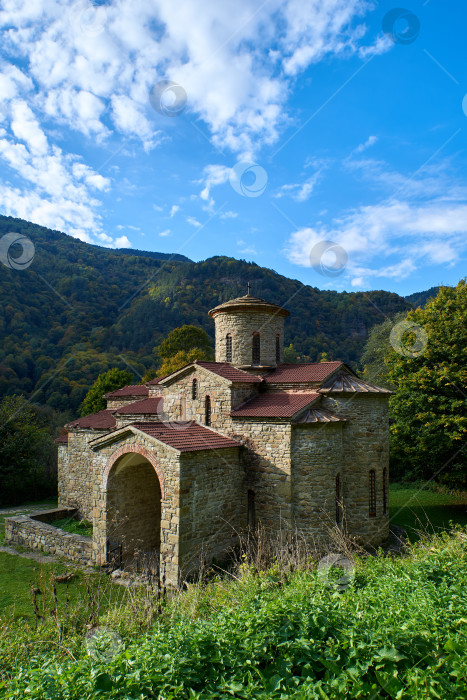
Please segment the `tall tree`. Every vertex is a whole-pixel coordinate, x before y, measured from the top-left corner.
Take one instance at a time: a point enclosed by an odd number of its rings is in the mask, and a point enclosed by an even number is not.
[[[97,412],[106,408],[106,401],[103,397],[104,394],[121,388],[126,385],[131,383],[133,379],[133,375],[126,370],[121,370],[114,368],[104,373],[100,374],[86,395],[84,400],[80,408],[80,415],[85,416],[89,414]]]
[[[361,357],[361,364],[363,367],[362,377],[367,381],[382,387],[392,389],[394,388],[388,377],[388,367],[385,361],[386,357],[392,348],[390,340],[390,336],[394,327],[406,318],[406,313],[402,312],[393,316],[389,316],[380,324],[374,326],[370,332]]]
[[[212,359],[213,353],[210,337],[203,329],[193,325],[184,325],[176,328],[169,333],[166,339],[162,341],[156,349],[159,356],[164,360],[173,357],[179,352],[183,352],[187,353],[195,348],[204,356],[197,359]]]
[[[43,410],[28,403],[23,396],[5,396],[0,402],[0,501],[3,505],[19,503],[56,494],[56,450],[48,419]]]
[[[393,331],[392,338],[393,347],[385,358],[389,369],[388,377],[396,389],[391,401],[391,409],[394,420],[391,430],[392,452],[396,473],[400,475],[409,474],[412,478],[435,479],[452,487],[467,486],[467,286],[465,278],[454,288],[442,286],[437,296],[424,307],[408,312],[406,324],[399,327],[399,333]]]

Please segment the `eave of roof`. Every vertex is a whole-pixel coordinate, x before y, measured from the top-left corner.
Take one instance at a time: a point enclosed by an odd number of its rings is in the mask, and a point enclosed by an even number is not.
[[[197,369],[200,369],[216,375],[229,383],[246,383],[257,384],[263,381],[261,377],[249,373],[243,370],[238,369],[229,363],[202,361],[195,360],[163,378],[160,383],[165,386],[171,384],[187,374]]]

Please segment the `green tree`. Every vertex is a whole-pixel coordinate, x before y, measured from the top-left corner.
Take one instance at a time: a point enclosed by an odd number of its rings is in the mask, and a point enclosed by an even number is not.
[[[97,379],[89,390],[80,408],[80,415],[83,416],[100,411],[106,408],[106,401],[103,397],[104,394],[121,388],[126,385],[131,383],[133,379],[133,375],[126,370],[121,370],[114,368],[104,373],[99,375]]]
[[[47,428],[48,419],[43,410],[28,403],[24,397],[14,395],[5,397],[0,402],[0,500],[2,504],[17,504],[28,500],[42,498],[56,494],[56,449],[51,432]]]
[[[284,363],[297,363],[297,353],[292,343],[288,346],[284,348],[283,356],[284,358]]]
[[[211,341],[207,333],[201,328],[191,325],[185,325],[176,328],[169,333],[166,339],[162,341],[156,349],[159,356],[163,360],[174,357],[177,353],[182,352],[188,353],[192,350],[196,349],[199,353],[198,359],[203,360],[209,360],[213,359],[213,351],[211,345]]]
[[[394,421],[391,427],[392,456],[396,474],[425,479],[433,478],[452,487],[467,486],[467,287],[465,278],[454,288],[442,286],[437,296],[428,303],[424,309],[419,308],[407,314],[407,324],[400,326],[400,332],[412,325],[405,333],[393,331],[393,345],[386,358],[389,370],[388,377],[396,389],[391,401],[391,410]]]
[[[193,348],[192,350],[186,351],[180,351],[173,356],[165,359],[159,369],[158,376],[165,376],[196,360],[210,360],[212,357],[200,357],[200,353],[199,348]]]
[[[390,335],[392,330],[395,326],[406,318],[406,313],[402,312],[391,317],[387,317],[382,324],[374,326],[371,330],[363,351],[361,358],[361,363],[363,367],[362,375],[365,380],[378,386],[390,389],[394,388],[388,377],[388,367],[385,361],[386,357],[392,348],[390,341]]]

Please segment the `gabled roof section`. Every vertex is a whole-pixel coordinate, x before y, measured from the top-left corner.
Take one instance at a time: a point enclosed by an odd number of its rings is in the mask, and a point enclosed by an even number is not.
[[[332,377],[320,388],[320,392],[325,393],[335,392],[352,393],[375,393],[392,394],[390,390],[377,386],[365,381],[354,375],[343,372]]]
[[[60,434],[54,441],[57,444],[67,445],[68,443],[68,434],[67,432],[63,427]]]
[[[115,409],[105,409],[100,411],[80,418],[66,424],[65,429],[71,429],[75,428],[84,429],[109,430],[116,427],[116,421],[114,415]]]
[[[235,383],[262,383],[262,378],[257,375],[251,374],[243,370],[240,370],[228,363],[217,362],[197,361],[196,364],[201,367]]]
[[[228,382],[241,383],[262,383],[262,378],[258,376],[236,368],[228,363],[203,361],[196,360],[168,375],[161,380],[161,385],[169,385],[186,374],[198,368],[215,374]]]
[[[331,361],[333,362],[290,364],[280,364],[273,370],[265,376],[264,380],[266,384],[282,384],[305,383],[319,384],[341,367],[347,367],[340,361]]]
[[[161,412],[163,403],[163,397],[152,397],[127,404],[115,410],[115,415],[133,415],[137,414],[141,415],[148,414],[156,414]]]
[[[283,392],[279,393],[268,392],[254,397],[246,402],[236,409],[232,411],[230,415],[235,418],[247,417],[256,418],[292,418],[321,397],[319,394],[314,392],[306,393],[287,393]]]
[[[197,451],[228,448],[241,446],[238,442],[204,426],[200,425],[193,421],[188,422],[169,423],[153,423],[137,422],[132,424],[133,427],[181,452]]]
[[[103,398],[115,398],[144,396],[148,396],[149,392],[148,387],[144,384],[138,384],[136,385],[127,385],[117,390],[104,394]]]
[[[242,446],[238,442],[211,429],[203,426],[193,421],[164,423],[160,422],[149,422],[142,421],[132,423],[98,438],[91,443],[92,449],[97,450],[105,447],[109,444],[118,442],[127,439],[128,435],[132,433],[136,434],[143,433],[156,441],[166,445],[178,452],[190,452],[222,449]]]

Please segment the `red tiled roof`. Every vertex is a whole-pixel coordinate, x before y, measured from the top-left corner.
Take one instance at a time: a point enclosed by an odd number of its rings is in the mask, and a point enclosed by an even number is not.
[[[116,421],[113,414],[114,414],[115,409],[105,409],[96,413],[80,418],[69,423],[65,426],[67,429],[74,428],[105,430],[115,428],[116,425]]]
[[[231,417],[262,417],[289,418],[321,396],[317,393],[278,393],[268,392],[254,397],[243,405],[231,412]]]
[[[340,361],[334,361],[330,362],[295,364],[280,364],[272,372],[265,376],[264,381],[269,384],[279,383],[320,383],[336,370],[344,364]]]
[[[146,399],[127,404],[115,410],[115,413],[119,415],[146,414],[153,414],[161,412],[163,399],[162,397],[152,397]]]
[[[197,361],[196,364],[233,382],[258,383],[262,381],[261,377],[254,375],[242,370],[240,370],[228,363],[217,362]]]
[[[214,318],[218,313],[228,311],[254,310],[258,310],[270,312],[284,316],[289,316],[291,313],[282,307],[252,295],[248,293],[248,294],[228,301],[220,304],[207,313]]]
[[[137,429],[182,452],[239,447],[239,443],[232,439],[219,434],[211,430],[192,421],[189,422],[167,423],[160,422],[156,423],[136,422],[131,425]]]
[[[68,433],[66,432],[62,432],[54,441],[55,443],[60,444],[68,444]]]
[[[143,384],[139,384],[137,385],[127,385],[117,390],[104,394],[104,398],[114,398],[138,396],[148,396],[149,392],[147,387]]]
[[[146,381],[146,385],[155,385],[160,384],[158,383],[168,375],[162,375],[164,376],[157,377],[147,382]]]

